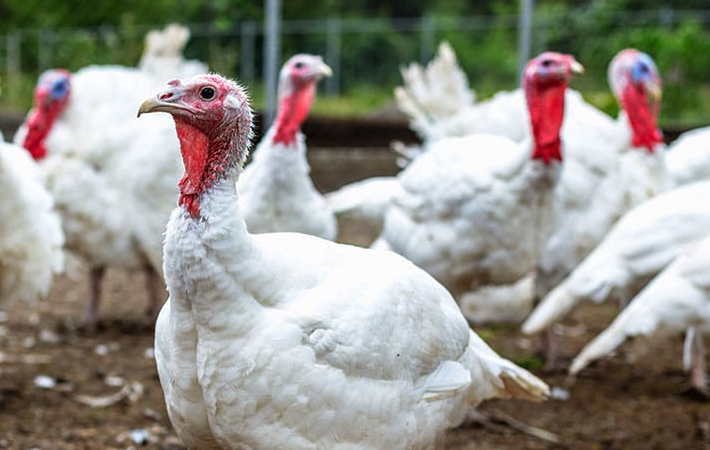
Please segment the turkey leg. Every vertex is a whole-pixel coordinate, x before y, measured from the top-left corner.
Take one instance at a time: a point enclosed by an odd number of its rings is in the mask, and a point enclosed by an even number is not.
[[[82,326],[90,330],[95,329],[97,324],[97,317],[100,300],[101,288],[102,283],[105,272],[105,266],[99,266],[90,268],[89,280],[90,282],[89,297],[85,306],[82,318]]]

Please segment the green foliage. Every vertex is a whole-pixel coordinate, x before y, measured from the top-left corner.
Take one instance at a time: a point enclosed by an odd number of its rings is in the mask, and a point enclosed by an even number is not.
[[[90,6],[78,0],[46,3],[39,0],[2,0],[0,10],[0,74],[4,88],[0,106],[25,111],[31,102],[31,88],[39,72],[46,67],[65,67],[73,71],[89,64],[110,64],[137,65],[146,31],[173,21],[192,24],[193,37],[186,50],[186,57],[207,61],[212,69],[230,76],[239,76],[251,60],[243,52],[241,28],[244,21],[254,21],[257,27],[252,54],[255,80],[244,80],[253,85],[261,78],[263,1],[243,0],[170,0],[99,2]],[[441,39],[450,41],[480,100],[501,89],[513,89],[518,85],[517,10],[520,1],[416,0],[405,2],[383,2],[379,0],[353,0],[345,3],[334,0],[282,0],[283,21],[366,18],[354,27],[344,26],[340,36],[339,95],[326,100],[322,95],[318,102],[328,114],[366,114],[365,106],[373,109],[392,101],[392,89],[401,82],[398,67],[413,61],[425,62]],[[606,84],[606,67],[611,58],[622,48],[635,47],[654,56],[664,80],[662,124],[696,124],[710,122],[710,22],[700,22],[704,16],[683,13],[682,9],[710,8],[706,0],[685,0],[673,2],[675,11],[664,9],[668,0],[537,0],[533,28],[533,54],[548,50],[573,53],[585,66],[587,74],[574,80],[572,86],[584,93],[586,99],[614,116],[619,109]],[[301,22],[281,38],[283,59],[298,51],[328,55],[328,33],[323,23]],[[9,32],[20,38],[20,74],[6,72]],[[404,27],[392,17],[429,17],[433,26],[431,39],[419,28],[416,19]]]

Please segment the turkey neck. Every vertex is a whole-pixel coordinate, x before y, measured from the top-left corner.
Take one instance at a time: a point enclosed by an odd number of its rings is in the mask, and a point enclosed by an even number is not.
[[[291,92],[281,96],[279,108],[276,119],[274,123],[275,132],[273,138],[273,144],[281,143],[288,146],[296,142],[296,136],[299,131],[309,112],[315,97],[316,86],[316,82],[312,81],[303,86],[292,88]]]
[[[632,147],[644,147],[649,153],[654,153],[656,145],[663,142],[662,135],[657,126],[657,119],[659,112],[659,107],[658,102],[650,102],[648,97],[643,90],[641,86],[628,82],[624,88],[620,100],[622,108],[626,113],[627,119],[632,132]]]
[[[22,146],[27,149],[35,160],[43,159],[47,155],[47,151],[45,141],[58,117],[63,110],[65,104],[53,103],[46,107],[37,106],[31,113],[27,123],[27,133]]]
[[[525,87],[533,138],[533,147],[532,160],[542,160],[548,166],[553,160],[562,161],[560,132],[564,114],[565,93],[567,85],[566,81],[560,81],[548,86],[541,86],[534,82]]]
[[[227,321],[234,321],[236,317],[243,317],[246,325],[247,318],[257,313],[259,304],[253,297],[247,294],[251,289],[243,287],[243,282],[259,274],[261,255],[246,227],[245,221],[239,209],[236,181],[242,169],[243,159],[247,151],[247,138],[237,133],[232,137],[220,133],[219,139],[206,140],[205,136],[176,119],[186,172],[180,183],[180,206],[174,211],[168,225],[164,250],[164,271],[174,310],[177,314],[189,313],[197,323],[210,327],[223,325],[227,328]],[[205,152],[198,146],[207,146],[206,157],[195,156]]]

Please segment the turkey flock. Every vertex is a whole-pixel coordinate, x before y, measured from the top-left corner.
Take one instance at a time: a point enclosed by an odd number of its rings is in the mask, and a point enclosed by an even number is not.
[[[139,66],[89,66],[75,72],[54,68],[39,76],[33,106],[11,143],[0,140],[0,305],[18,301],[33,303],[49,295],[53,276],[62,273],[69,253],[89,266],[89,289],[81,322],[89,334],[97,329],[103,278],[108,267],[143,273],[149,300],[145,314],[155,325],[155,359],[170,421],[181,442],[189,449],[435,449],[447,430],[473,418],[478,404],[493,397],[545,401],[552,393],[545,381],[494,352],[469,325],[513,322],[525,335],[539,334],[547,368],[560,367],[558,322],[585,301],[600,303],[613,298],[620,304],[617,318],[575,357],[568,369],[571,378],[633,337],[686,336],[681,351],[691,387],[710,397],[703,334],[710,329],[710,127],[687,132],[666,147],[658,125],[662,91],[661,77],[651,56],[636,49],[621,50],[609,64],[608,84],[622,111],[615,119],[595,108],[568,86],[572,77],[583,76],[583,64],[570,55],[546,51],[526,63],[519,88],[477,102],[452,48],[444,42],[426,68],[414,63],[402,69],[404,85],[395,90],[396,103],[422,141],[420,146],[393,145],[403,169],[396,176],[365,179],[323,195],[312,183],[302,126],[314,101],[318,83],[333,72],[319,55],[296,54],[285,62],[279,76],[277,117],[249,158],[253,135],[253,116],[247,88],[181,55],[190,33],[175,24],[149,34]],[[370,249],[335,242],[342,219],[378,230]]]

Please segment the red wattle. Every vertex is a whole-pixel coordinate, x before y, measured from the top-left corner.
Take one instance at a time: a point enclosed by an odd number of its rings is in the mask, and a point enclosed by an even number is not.
[[[44,141],[51,129],[54,120],[48,120],[47,114],[40,110],[35,109],[28,120],[27,125],[27,134],[23,142],[23,146],[35,160],[40,160],[47,156],[47,150]]]
[[[184,205],[193,218],[199,217],[199,194],[204,188],[204,179],[207,162],[209,146],[209,139],[202,131],[178,117],[174,117],[178,139],[179,138],[182,157],[185,168],[185,174],[178,184],[180,190],[179,205]]]
[[[540,87],[536,85],[527,87],[526,92],[534,142],[533,148],[532,159],[540,159],[546,164],[550,164],[553,160],[562,161],[560,133],[564,114],[564,107],[566,82],[562,81],[553,86]]]
[[[276,132],[273,139],[273,143],[280,143],[287,145],[295,142],[297,133],[300,129],[302,124],[307,117],[315,97],[316,82],[314,81],[304,86],[297,88],[290,95],[283,97],[280,103],[277,117],[275,121]]]
[[[632,146],[637,147],[644,147],[649,153],[653,153],[657,144],[663,142],[662,134],[657,126],[658,108],[657,103],[652,105],[644,91],[638,86],[628,83],[623,92],[621,98],[622,107],[626,112],[629,124],[632,131]]]

